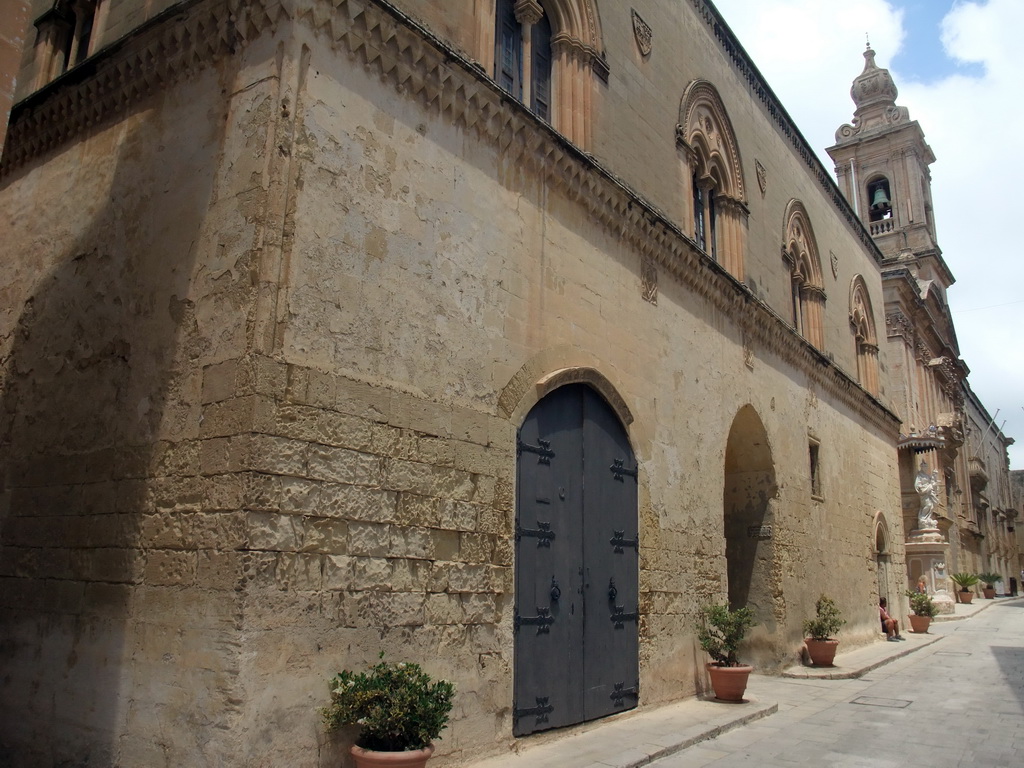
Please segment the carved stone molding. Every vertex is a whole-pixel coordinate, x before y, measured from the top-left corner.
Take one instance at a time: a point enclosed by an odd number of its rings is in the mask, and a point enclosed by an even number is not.
[[[652,50],[652,38],[653,36],[651,28],[639,15],[635,9],[631,9],[632,21],[635,38],[639,49],[643,56],[648,56]]]
[[[14,108],[0,176],[76,137],[95,124],[117,118],[157,91],[220,58],[235,55],[250,41],[287,23],[303,23],[317,32],[323,42],[433,115],[496,147],[506,163],[519,165],[585,211],[593,222],[636,253],[647,256],[657,271],[671,277],[743,330],[766,358],[770,355],[804,372],[812,386],[843,404],[885,433],[898,434],[897,417],[795,331],[770,307],[704,253],[679,228],[633,190],[523,106],[516,104],[472,62],[384,0],[251,0],[247,3],[195,0],[141,28],[134,38],[97,55],[91,68],[72,71]]]
[[[641,259],[641,270],[642,298],[652,304],[657,305],[658,293],[658,274],[656,266],[653,260],[646,256]]]
[[[544,14],[544,10],[537,0],[516,0],[514,7],[514,12],[516,20],[521,24],[526,24],[533,25],[540,21]]]
[[[755,168],[757,181],[763,198],[765,198],[767,186],[767,170],[760,161],[755,159]]]
[[[888,337],[901,336],[910,341],[913,337],[913,326],[911,321],[902,311],[895,311],[886,314],[886,328]]]
[[[748,333],[744,332],[742,335],[742,347],[744,364],[749,370],[754,371],[754,352],[751,339]]]

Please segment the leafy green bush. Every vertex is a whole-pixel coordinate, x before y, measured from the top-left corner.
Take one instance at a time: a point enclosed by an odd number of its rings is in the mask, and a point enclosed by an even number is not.
[[[969,591],[969,588],[977,584],[979,580],[976,575],[969,573],[955,573],[950,576],[951,580],[961,588],[960,591]]]
[[[938,613],[938,608],[934,604],[931,597],[925,593],[920,593],[915,591],[907,590],[906,593],[909,598],[911,611],[917,616],[926,617],[935,617]]]
[[[404,751],[424,748],[437,738],[447,724],[454,693],[453,683],[442,680],[435,682],[415,663],[390,663],[382,660],[367,672],[354,673],[346,669],[330,679],[331,703],[319,711],[328,730],[334,730],[347,725],[358,725],[362,728],[356,744],[364,748],[379,751]]]
[[[984,583],[988,589],[994,589],[994,585],[1001,579],[1001,574],[995,573],[982,573],[977,576],[983,584]]]
[[[832,640],[846,622],[842,619],[840,611],[834,601],[823,593],[816,602],[816,618],[804,620],[803,629],[805,636],[815,640]]]
[[[701,608],[700,619],[697,625],[698,640],[703,650],[709,654],[717,666],[741,666],[736,655],[739,644],[744,638],[747,630],[756,625],[753,612],[748,606],[731,611],[727,605],[711,605]]]

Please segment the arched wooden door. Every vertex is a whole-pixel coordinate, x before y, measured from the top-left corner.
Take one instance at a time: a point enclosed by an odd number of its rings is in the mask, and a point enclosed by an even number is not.
[[[612,409],[596,392],[583,384],[559,388],[540,401],[527,416],[518,434],[515,585],[514,732],[517,736],[594,719],[635,707],[638,700],[638,551],[637,466],[625,430]]]

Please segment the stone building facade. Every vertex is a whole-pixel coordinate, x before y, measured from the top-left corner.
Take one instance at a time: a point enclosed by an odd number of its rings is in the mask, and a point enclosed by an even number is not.
[[[877,66],[873,49],[866,49],[864,71],[854,79],[851,92],[856,108],[852,124],[843,125],[836,131],[836,144],[829,149],[839,185],[885,256],[882,268],[891,403],[902,422],[898,444],[904,529],[909,533],[906,550],[909,583],[924,575],[930,589],[939,594],[941,609],[952,612],[954,588],[948,577],[951,573],[996,571],[1009,574],[1017,550],[1007,529],[1016,513],[1009,492],[1007,447],[1014,442],[1001,433],[967,383],[969,370],[960,355],[946,294],[954,281],[937,241],[932,203],[930,166],[936,159],[918,122],[910,118],[909,109],[896,104],[898,91],[889,72]]]
[[[76,761],[127,766],[337,764],[346,742],[324,735],[317,716],[330,672],[386,657],[413,660],[457,684],[456,706],[435,758],[451,766],[510,748],[516,736],[698,694],[706,685],[693,627],[700,606],[713,601],[751,605],[759,618],[746,655],[766,669],[792,661],[818,594],[833,595],[849,621],[842,638],[851,645],[876,639],[878,591],[899,604],[905,583],[897,420],[880,335],[887,332],[880,250],[710,3],[650,0],[629,6],[592,0],[391,0],[104,0],[70,3],[35,0],[0,171],[0,214],[5,235],[3,340],[0,754],[13,766]],[[600,701],[574,709],[582,682],[607,665]],[[581,665],[548,692],[536,689],[552,659]],[[610,662],[585,650],[608,642],[617,648]]]
[[[961,486],[969,496],[969,509],[964,510],[965,524],[960,525],[961,541],[968,535],[977,541],[977,547],[961,547],[972,554],[960,561],[958,569],[974,573],[998,574],[1001,580],[994,585],[999,595],[1011,592],[1011,578],[1019,585],[1019,545],[1014,531],[1020,508],[1013,492],[1007,449],[1016,441],[1004,435],[997,421],[998,414],[990,415],[974,392],[965,384],[967,477]],[[980,583],[978,591],[985,585]]]

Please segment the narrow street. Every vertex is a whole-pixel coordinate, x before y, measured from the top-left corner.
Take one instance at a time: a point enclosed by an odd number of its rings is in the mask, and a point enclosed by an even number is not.
[[[857,680],[800,680],[754,677],[750,689],[758,699],[777,701],[779,712],[651,763],[658,768],[757,766],[764,768],[776,766],[927,766],[931,768],[1024,766],[1024,600],[999,602],[968,620],[933,624],[930,632],[944,637],[937,643],[879,667]]]

